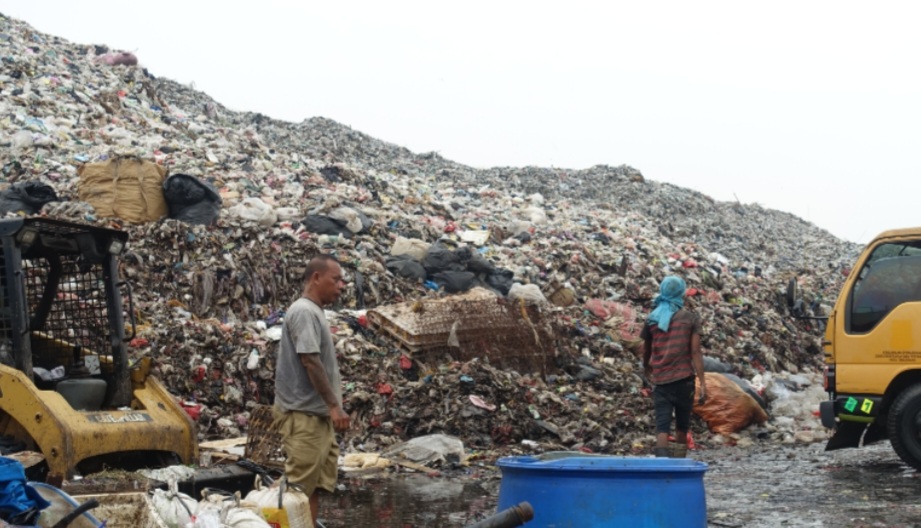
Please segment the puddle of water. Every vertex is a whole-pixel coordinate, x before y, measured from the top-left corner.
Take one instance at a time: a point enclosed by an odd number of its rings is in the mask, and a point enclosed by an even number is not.
[[[694,457],[709,463],[710,467],[704,479],[707,496],[709,526],[716,528],[823,528],[843,526],[861,528],[904,528],[921,526],[921,474],[903,465],[887,445],[825,453],[821,445],[799,446],[762,446],[750,449],[718,449],[695,453]],[[400,527],[465,527],[495,513],[499,478],[476,479],[468,476],[430,477],[415,473],[371,480],[352,478],[340,480],[347,489],[321,499],[321,517],[329,528]]]
[[[476,522],[495,513],[497,496],[487,490],[491,483],[467,478],[430,477],[412,474],[374,480],[352,479],[339,480],[346,486],[346,491],[338,491],[334,494],[321,496],[320,518],[328,528],[344,527],[463,527]]]

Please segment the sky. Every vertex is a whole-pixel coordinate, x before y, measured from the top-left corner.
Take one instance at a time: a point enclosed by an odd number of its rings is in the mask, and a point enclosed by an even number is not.
[[[865,243],[886,228],[921,226],[921,73],[919,66],[921,2],[792,1],[756,2],[471,0],[460,2],[262,0],[258,2],[173,1],[139,2],[40,0],[0,0],[0,12],[70,41],[132,51],[152,74],[195,86],[232,110],[251,111],[294,122],[321,115],[416,152],[438,151],[445,158],[476,167],[535,165],[578,170],[600,164],[634,166],[648,179],[694,189],[722,201],[737,201],[790,212],[846,240]]]

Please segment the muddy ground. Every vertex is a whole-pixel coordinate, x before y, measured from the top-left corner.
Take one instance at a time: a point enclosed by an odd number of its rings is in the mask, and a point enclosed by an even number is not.
[[[921,475],[901,463],[886,442],[868,448],[825,453],[822,444],[795,447],[770,445],[741,448],[726,447],[698,451],[691,456],[710,464],[705,479],[709,527],[727,528],[748,527],[921,527]],[[370,479],[346,478],[339,481],[343,490],[323,500],[320,517],[327,527],[463,527],[494,513],[500,481],[497,474],[475,467],[470,472],[449,477],[432,477],[416,474]]]
[[[824,452],[824,444],[814,444],[804,447],[726,448],[701,453],[698,458],[708,463],[710,467],[705,477],[709,525],[715,527],[921,527],[921,475],[901,462],[886,441],[866,448]]]

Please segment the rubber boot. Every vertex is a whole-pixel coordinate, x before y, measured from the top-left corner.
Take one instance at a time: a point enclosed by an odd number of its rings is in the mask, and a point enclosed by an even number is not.
[[[669,457],[669,455],[670,451],[668,447],[654,447],[654,453],[655,457]]]
[[[671,448],[671,458],[686,458],[687,454],[688,448],[686,444],[677,444]]]

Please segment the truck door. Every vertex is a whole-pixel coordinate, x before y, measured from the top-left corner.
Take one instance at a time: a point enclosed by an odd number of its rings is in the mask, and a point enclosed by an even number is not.
[[[883,242],[874,247],[857,272],[846,285],[844,312],[836,317],[835,339],[836,388],[839,393],[882,395],[895,375],[913,365],[921,364],[921,262],[921,241],[914,240],[905,242]]]

